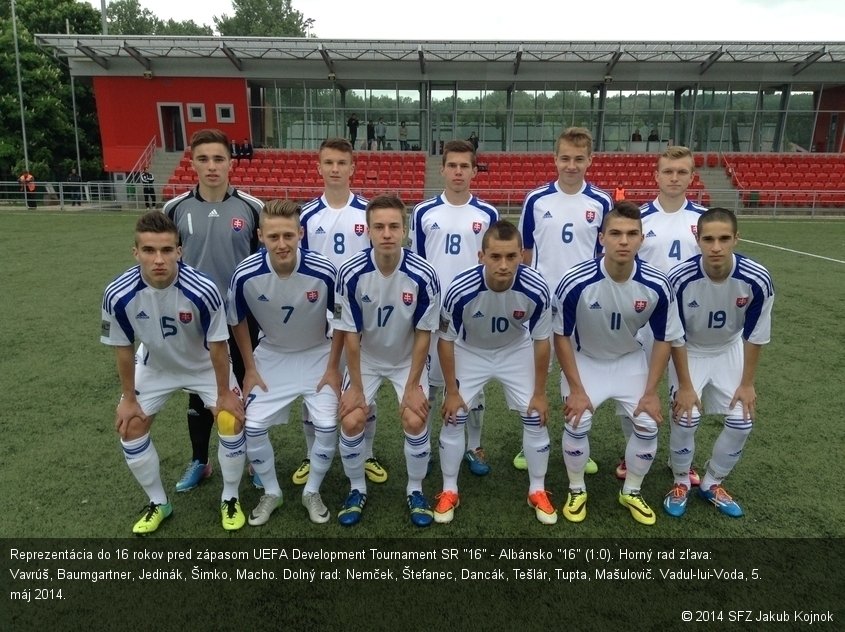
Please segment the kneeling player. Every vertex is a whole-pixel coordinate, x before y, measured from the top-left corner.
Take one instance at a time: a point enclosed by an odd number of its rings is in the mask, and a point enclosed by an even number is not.
[[[340,307],[338,317],[334,320],[336,332],[345,332],[347,368],[340,404],[341,432],[339,449],[351,489],[337,517],[341,525],[350,526],[359,522],[367,499],[365,465],[364,429],[368,411],[383,380],[391,381],[400,401],[400,416],[405,439],[404,450],[408,479],[406,490],[411,522],[417,526],[428,526],[434,520],[431,508],[422,491],[422,481],[426,474],[430,453],[430,437],[426,420],[428,412],[428,383],[425,368],[431,334],[437,328],[440,292],[436,271],[424,259],[401,247],[405,234],[405,209],[402,199],[382,194],[367,204],[367,221],[372,247],[358,253],[344,263],[338,272],[337,294]]]
[[[213,281],[198,271],[180,262],[181,252],[176,225],[162,213],[154,211],[141,216],[136,224],[133,253],[139,264],[129,269],[106,288],[103,301],[101,342],[114,347],[122,393],[117,409],[115,427],[121,438],[124,456],[130,470],[149,497],[149,504],[133,529],[134,534],[144,535],[155,531],[172,512],[160,475],[158,455],[150,437],[151,424],[172,393],[183,389],[197,394],[212,412],[227,411],[236,417],[233,427],[219,428],[218,456],[224,481],[221,509],[223,527],[228,530],[239,529],[245,522],[237,497],[237,484],[244,466],[243,408],[238,387],[230,366],[225,313],[223,300]],[[143,344],[136,362],[135,342]]]
[[[276,474],[273,451],[268,432],[272,425],[287,423],[293,402],[302,395],[315,432],[310,454],[310,472],[301,499],[313,523],[326,523],[331,517],[320,495],[320,487],[335,454],[338,399],[341,379],[338,366],[342,347],[342,334],[332,341],[327,316],[334,308],[335,267],[323,255],[299,248],[303,232],[299,219],[300,207],[292,201],[272,200],[260,213],[258,235],[265,248],[238,264],[229,289],[229,320],[244,361],[245,373],[247,456],[264,485],[264,494],[248,518],[252,526],[264,525],[282,501],[282,493]],[[248,313],[253,315],[264,335],[252,355],[247,320]]]
[[[528,462],[529,482],[528,502],[541,524],[557,523],[557,514],[544,487],[549,455],[548,408],[545,385],[550,356],[551,316],[549,288],[540,274],[522,263],[522,241],[516,226],[506,221],[497,221],[484,233],[480,256],[481,264],[457,275],[446,293],[442,314],[441,336],[438,347],[445,383],[445,396],[442,410],[445,423],[440,434],[440,454],[443,488],[434,511],[435,522],[450,523],[459,504],[457,479],[465,449],[464,427],[471,406],[482,393],[485,385],[495,379],[502,384],[509,407],[519,412],[523,426],[523,452]]]
[[[723,208],[711,208],[697,220],[697,242],[702,253],[671,269],[670,278],[686,330],[690,377],[694,388],[705,404],[707,413],[725,415],[725,425],[715,444],[699,489],[699,495],[712,503],[723,513],[732,517],[742,517],[743,510],[722,487],[722,483],[738,462],[753,424],[756,404],[754,381],[762,345],[769,343],[774,289],[769,273],[759,264],[734,252],[738,240],[737,221],[733,212]],[[697,407],[691,415],[679,418],[671,425],[670,456],[675,482],[664,500],[664,510],[677,518],[685,513],[690,486],[688,471],[694,457],[696,432],[700,419],[700,411]],[[677,375],[670,369],[670,380],[673,391],[677,386]]]
[[[570,490],[562,512],[565,518],[580,523],[586,516],[587,494],[584,479],[584,468],[589,456],[589,433],[595,408],[608,399],[614,399],[633,421],[633,432],[626,445],[627,474],[618,500],[640,524],[652,525],[657,518],[640,493],[642,482],[656,455],[658,425],[663,421],[657,388],[671,353],[681,379],[675,407],[689,412],[696,400],[686,372],[686,353],[682,345],[683,330],[666,275],[635,258],[643,239],[639,208],[631,202],[621,201],[606,215],[600,238],[605,253],[604,257],[579,263],[563,277],[555,292],[559,313],[555,321],[555,348],[565,379],[561,384],[566,422],[562,443]],[[656,340],[649,360],[636,337],[637,330],[647,324]]]

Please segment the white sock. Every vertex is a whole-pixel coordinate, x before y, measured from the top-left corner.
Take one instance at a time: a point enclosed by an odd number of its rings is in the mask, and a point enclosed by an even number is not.
[[[314,493],[319,492],[322,483],[331,465],[336,450],[337,438],[337,430],[335,426],[325,427],[312,426],[315,430],[315,440],[310,453],[310,473],[304,489],[304,493]]]
[[[223,487],[221,500],[227,500],[233,497],[237,498],[239,494],[239,486],[245,465],[246,459],[246,440],[245,435],[243,431],[236,435],[228,436],[218,434],[218,459],[223,480]]]
[[[375,402],[370,405],[364,429],[364,447],[365,459],[369,459],[374,457],[374,453],[373,448],[377,425],[377,405]]]
[[[562,446],[564,461],[569,481],[569,487],[572,492],[586,491],[584,475],[584,470],[590,454],[590,448],[588,430],[579,427],[574,429],[567,423],[564,427]]]
[[[483,404],[470,410],[466,425],[467,443],[467,449],[474,451],[482,445],[481,438],[484,419],[484,411]]]
[[[751,421],[743,419],[741,414],[734,416],[729,415],[725,419],[725,426],[717,438],[702,486],[707,489],[714,484],[720,484],[730,473],[738,462],[745,446],[753,425]],[[710,485],[704,487],[705,483]]]
[[[344,471],[350,482],[350,489],[357,489],[361,494],[366,494],[366,479],[364,469],[365,454],[364,451],[364,431],[354,436],[349,436],[341,429],[340,434],[339,447],[339,451],[343,465]]]
[[[688,426],[678,424],[672,421],[670,431],[670,460],[675,484],[685,485],[687,489],[691,488],[689,473],[694,458],[695,444],[695,436],[700,420],[700,416],[693,418],[693,425]]]
[[[540,426],[539,417],[535,416],[527,417],[522,415],[523,433],[523,450],[527,461],[529,477],[529,493],[545,489],[545,476],[547,472],[550,448],[550,440],[547,426]]]
[[[404,444],[404,451],[408,480],[406,488],[406,494],[409,495],[416,491],[422,491],[422,482],[426,474],[431,451],[428,427],[425,427],[422,433],[414,435],[404,432],[405,439]]]
[[[652,432],[638,430],[635,428],[628,442],[625,455],[627,468],[627,474],[622,490],[624,494],[636,493],[640,491],[644,477],[649,471],[656,454],[658,441],[656,431]]]
[[[465,449],[464,426],[466,422],[466,415],[459,415],[456,424],[446,424],[441,427],[439,442],[440,465],[443,478],[443,490],[458,492],[458,476]]]
[[[246,440],[248,460],[264,486],[264,494],[282,497],[282,491],[278,482],[274,459],[274,451],[269,438],[269,433],[267,429],[246,429]]]
[[[130,470],[149,498],[150,502],[157,504],[167,504],[167,498],[160,475],[160,464],[158,454],[148,432],[140,438],[127,441],[121,440],[125,460]]]

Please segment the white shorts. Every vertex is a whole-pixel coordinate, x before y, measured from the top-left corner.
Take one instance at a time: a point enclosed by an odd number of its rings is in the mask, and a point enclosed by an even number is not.
[[[534,389],[534,355],[533,344],[529,342],[492,350],[467,347],[459,344],[454,345],[456,371],[460,394],[466,404],[471,408],[475,407],[477,398],[481,395],[484,387],[490,381],[497,380],[502,384],[507,404],[509,408],[523,415],[527,413],[527,409]]]
[[[439,358],[438,349],[438,342],[440,338],[439,332],[432,332],[431,337],[431,341],[428,358],[428,381],[431,386],[444,387],[445,383]]]
[[[288,423],[292,403],[301,395],[308,409],[310,422],[321,428],[334,428],[337,424],[338,399],[332,388],[326,385],[318,393],[315,389],[325,373],[330,353],[330,346],[323,345],[303,351],[285,352],[269,349],[260,344],[254,352],[256,367],[267,387],[266,392],[256,385],[247,398],[246,415],[246,428],[251,429],[265,429],[274,425]]]
[[[696,393],[701,400],[706,413],[713,414],[727,414],[731,413],[730,403],[741,382],[744,360],[744,349],[742,340],[738,339],[735,343],[717,355],[697,356],[688,353],[688,365],[692,383]],[[670,382],[671,392],[676,392],[678,387],[678,377],[671,362],[670,365]]]
[[[634,420],[639,426],[651,430],[657,431],[657,423],[648,414],[642,413],[634,418],[633,413],[644,393],[648,378],[648,362],[644,351],[639,350],[611,360],[597,359],[578,352],[574,354],[581,381],[595,411],[604,402],[610,398],[616,401],[618,410]],[[564,400],[569,393],[568,383],[562,378],[561,383],[561,394]],[[582,417],[582,423],[592,418],[592,414],[588,409]]]
[[[373,405],[379,388],[385,379],[389,380],[393,386],[399,403],[404,395],[405,387],[410,371],[410,363],[387,370],[369,365],[362,358],[361,365],[361,372],[364,398],[367,405]],[[428,397],[428,383],[427,374],[424,369],[421,375],[420,386],[426,398]],[[343,391],[349,387],[349,375],[347,370],[343,382]]]
[[[135,382],[136,398],[145,414],[149,416],[154,415],[162,409],[172,393],[181,390],[196,394],[200,396],[206,408],[214,408],[217,404],[217,384],[214,370],[210,367],[205,371],[188,374],[176,374],[155,369],[138,361],[136,355],[135,374]],[[230,361],[229,378],[230,387],[240,398],[240,388],[232,371]]]

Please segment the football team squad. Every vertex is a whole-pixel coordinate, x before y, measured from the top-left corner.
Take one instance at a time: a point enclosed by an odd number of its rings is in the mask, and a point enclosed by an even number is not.
[[[199,184],[136,221],[133,252],[137,264],[108,284],[103,297],[101,342],[114,348],[121,390],[115,422],[126,464],[149,499],[132,532],[142,535],[154,532],[173,512],[150,431],[154,418],[174,392],[188,391],[187,427],[193,456],[174,491],[188,493],[213,473],[209,447],[213,423],[217,422],[217,455],[222,481],[220,515],[225,531],[266,524],[283,501],[269,430],[288,421],[293,404],[300,401],[305,457],[292,474],[293,483],[304,486],[300,501],[313,524],[332,520],[321,487],[337,452],[349,484],[348,494],[337,493],[336,521],[350,527],[363,519],[371,484],[385,483],[389,474],[372,449],[377,425],[394,426],[376,407],[376,393],[387,380],[397,396],[407,483],[403,506],[413,526],[453,522],[462,499],[457,480],[463,466],[476,477],[492,471],[482,445],[486,383],[499,381],[507,404],[522,420],[522,445],[512,464],[528,473],[527,503],[542,524],[586,520],[588,495],[587,477],[599,468],[589,455],[593,411],[606,400],[614,400],[625,449],[614,472],[621,484],[617,502],[641,525],[654,525],[657,515],[639,492],[657,454],[659,426],[669,426],[669,465],[674,481],[661,503],[668,516],[683,517],[692,492],[726,516],[741,517],[744,511],[722,485],[739,460],[756,416],[755,376],[762,346],[769,341],[774,289],[768,271],[736,250],[739,234],[735,214],[726,208],[704,208],[686,198],[694,173],[693,154],[685,147],[673,146],[657,157],[654,175],[660,194],[644,206],[612,198],[584,178],[593,158],[590,131],[573,127],[559,134],[553,157],[559,177],[527,193],[518,225],[500,219],[497,209],[471,193],[477,169],[475,146],[459,139],[446,143],[442,156],[443,193],[415,205],[408,219],[404,202],[392,193],[365,199],[349,189],[356,165],[352,145],[342,137],[324,140],[315,166],[326,184],[322,195],[302,205],[289,200],[262,201],[230,185],[231,145],[224,132],[208,128],[192,135],[191,159]],[[558,365],[563,425],[561,448],[570,490],[558,513],[544,484],[551,452],[549,428],[557,405],[548,401],[545,382]],[[723,415],[724,423],[700,474],[693,467],[696,431],[703,414]],[[239,491],[244,473],[263,494],[248,514],[240,507]],[[422,486],[434,464],[439,463],[443,486],[430,502]],[[658,388],[668,368],[669,402],[661,401]],[[432,459],[432,432],[439,445],[438,459]]]

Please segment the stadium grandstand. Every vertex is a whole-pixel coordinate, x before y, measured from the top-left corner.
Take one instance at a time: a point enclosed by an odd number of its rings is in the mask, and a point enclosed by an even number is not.
[[[696,152],[697,175],[689,194],[695,201],[746,210],[767,209],[839,213],[845,205],[845,42],[605,42],[365,41],[306,38],[177,37],[38,34],[38,44],[66,60],[75,79],[94,83],[106,171],[112,175],[116,199],[133,204],[124,186],[131,173],[148,163],[165,198],[191,187],[194,177],[186,149],[191,133],[204,127],[221,128],[235,142],[247,140],[256,148],[252,160],[240,160],[232,174],[233,183],[261,197],[308,198],[317,193],[316,148],[326,136],[351,137],[347,122],[354,113],[360,122],[356,139],[357,167],[352,186],[367,196],[379,191],[398,191],[410,204],[439,189],[439,154],[446,140],[478,136],[480,169],[473,190],[501,207],[518,208],[527,190],[556,176],[550,152],[560,129],[574,125],[588,128],[595,138],[595,157],[587,178],[605,189],[623,186],[633,200],[645,201],[657,192],[653,172],[657,154],[672,144],[686,145]],[[368,148],[366,126],[382,119],[387,129],[384,152]]]

